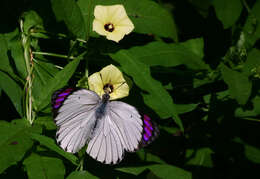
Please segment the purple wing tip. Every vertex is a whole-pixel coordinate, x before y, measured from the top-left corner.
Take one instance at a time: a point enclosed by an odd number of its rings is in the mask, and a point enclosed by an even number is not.
[[[52,96],[52,103],[53,111],[54,115],[56,115],[58,110],[61,106],[67,97],[74,91],[76,90],[73,88],[63,88],[55,92],[54,93]]]
[[[158,136],[159,132],[157,125],[153,122],[149,116],[144,114],[143,117],[143,136],[141,144],[143,146],[145,146],[149,144]]]

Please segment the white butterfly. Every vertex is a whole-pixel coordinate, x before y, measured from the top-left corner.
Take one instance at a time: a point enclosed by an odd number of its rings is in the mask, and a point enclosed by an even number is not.
[[[138,111],[132,106],[120,101],[109,101],[109,95],[105,93],[101,99],[95,92],[84,89],[76,89],[68,88],[56,92],[53,96],[52,100],[55,117],[55,122],[58,127],[57,134],[57,141],[62,149],[68,152],[75,153],[79,151],[83,147],[88,144],[86,152],[93,158],[106,164],[116,164],[122,160],[125,151],[132,152],[137,150],[142,139],[142,135],[144,131],[143,125],[145,125]],[[153,128],[149,126],[147,137],[152,136]],[[151,135],[148,133],[150,129]]]

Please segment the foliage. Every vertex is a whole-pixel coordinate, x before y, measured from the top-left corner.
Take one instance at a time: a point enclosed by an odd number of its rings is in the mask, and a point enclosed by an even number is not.
[[[260,165],[260,145],[259,141],[260,117],[260,0],[254,0],[119,0],[25,0],[12,2],[5,0],[0,2],[1,12],[0,45],[0,91],[2,118],[0,122],[0,178],[66,178],[70,179],[93,178],[176,178],[180,179],[201,178],[242,178],[250,176],[260,177],[257,170]],[[134,106],[142,113],[148,114],[159,125],[160,135],[151,145],[132,154],[127,153],[124,160],[120,164],[113,166],[102,165],[85,154],[84,149],[76,154],[67,153],[56,144],[55,137],[56,128],[51,113],[51,96],[55,90],[67,86],[88,87],[87,77],[110,63],[119,67],[131,87],[130,94],[124,101]],[[134,32],[126,36],[117,44],[92,31],[93,13],[95,5],[112,5],[123,4],[129,17],[135,26]]]

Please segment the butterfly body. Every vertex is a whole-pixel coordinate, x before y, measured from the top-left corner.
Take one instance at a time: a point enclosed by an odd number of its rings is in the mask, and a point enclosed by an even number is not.
[[[109,100],[110,96],[108,94],[104,94],[102,97],[101,103],[99,107],[97,108],[96,113],[96,118],[98,119],[103,117],[101,116],[104,116],[106,112],[106,107],[109,102]]]
[[[132,152],[136,151],[140,146],[144,138],[143,135],[144,133],[147,140],[152,136],[153,130],[152,123],[148,121],[144,122],[138,111],[132,106],[120,101],[110,101],[109,98],[110,98],[109,94],[104,94],[101,99],[95,92],[84,89],[75,89],[70,88],[66,89],[62,89],[54,93],[52,100],[53,110],[56,124],[58,128],[56,135],[57,141],[62,149],[68,152],[75,153],[79,151],[83,147],[88,144],[86,152],[93,158],[101,162],[108,164],[115,164],[122,160],[125,151]],[[146,132],[144,129],[146,127]]]

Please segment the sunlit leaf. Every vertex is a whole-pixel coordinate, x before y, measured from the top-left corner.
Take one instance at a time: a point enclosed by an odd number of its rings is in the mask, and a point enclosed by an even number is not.
[[[40,142],[40,144],[48,148],[53,151],[54,151],[65,158],[72,162],[73,164],[77,165],[77,160],[78,162],[77,156],[76,158],[73,154],[66,152],[59,147],[52,138],[47,137],[42,135],[36,134],[31,134],[31,138],[39,142]]]
[[[14,61],[18,74],[24,79],[26,79],[27,75],[26,64],[25,62],[23,49],[21,44],[18,40],[20,39],[16,38],[12,40],[9,43],[9,47],[11,51],[11,55]]]
[[[150,165],[139,167],[135,167],[117,168],[116,170],[136,175],[138,175],[146,169],[147,169],[151,170],[154,174],[161,178],[181,179],[191,179],[192,177],[191,173],[180,168],[175,167],[175,166],[163,164],[159,165]]]
[[[10,166],[15,164],[20,161],[28,150],[32,147],[33,143],[33,142],[30,137],[29,132],[30,131],[29,127],[20,123],[9,123],[4,121],[0,121],[0,139],[1,137],[0,144],[0,173],[1,173]]]
[[[94,176],[87,171],[75,171],[71,173],[66,179],[98,179],[98,177]]]
[[[87,28],[89,28],[84,22],[83,16],[77,4],[74,0],[51,0],[52,6],[52,8],[56,16],[57,21],[64,21],[67,26],[67,27],[73,35],[80,38],[85,39],[87,34]]]
[[[22,16],[24,21],[23,24],[23,29],[26,34],[30,34],[30,30],[33,28],[43,28],[43,22],[40,16],[34,11],[29,11],[25,12]]]
[[[14,73],[9,59],[7,54],[8,50],[8,45],[6,40],[4,36],[5,35],[0,34],[0,47],[1,51],[0,56],[0,70],[3,71],[4,71],[11,74]]]
[[[47,82],[44,88],[40,89],[41,91],[40,96],[36,97],[35,96],[36,101],[35,101],[37,109],[40,110],[50,103],[51,97],[54,91],[65,86],[68,81],[73,74],[77,67],[80,61],[80,57],[76,59],[75,59],[65,66],[63,70],[59,71],[54,77]]]
[[[181,114],[189,112],[193,110],[197,107],[198,104],[178,104],[177,103],[176,108],[179,114]]]
[[[154,162],[164,164],[167,163],[161,159],[159,159],[161,158],[157,156],[145,151],[146,150],[142,149],[138,151],[137,154],[141,160],[142,159],[143,161],[150,162]]]
[[[37,117],[34,122],[34,124],[36,124],[43,125],[46,129],[47,130],[55,130],[57,128],[55,124],[52,116],[40,116],[42,117]]]
[[[21,116],[23,115],[22,104],[22,99],[23,91],[21,87],[9,76],[5,73],[1,71],[0,72],[0,88],[8,95],[12,102],[15,108],[20,115]]]
[[[161,42],[154,42],[150,43],[147,45],[138,47],[134,47],[128,50],[127,49],[127,53],[133,57],[134,59],[146,64],[150,66],[157,66],[172,67],[180,65],[185,65],[191,69],[196,69],[194,70],[202,69],[206,69],[209,67],[202,61],[203,55],[204,57],[203,48],[203,39],[193,39],[185,42],[169,44]]]
[[[179,125],[181,129],[183,129],[181,120],[179,118],[177,113],[175,104],[174,104],[172,99],[168,92],[163,88],[162,84],[158,81],[153,79],[150,74],[150,69],[147,65],[136,60],[134,55],[133,55],[126,50],[120,50],[120,51],[114,54],[110,54],[110,55],[114,60],[120,64],[122,68],[125,73],[132,77],[136,85],[137,85],[146,92],[142,94],[145,103],[155,111],[162,118],[166,118],[173,117],[174,121]]]
[[[29,179],[43,179],[52,178],[59,179],[63,179],[65,174],[65,168],[63,164],[62,160],[61,160],[57,158],[42,156],[32,153],[29,157],[25,159],[23,163],[25,166],[27,173]]]
[[[32,94],[34,98],[34,99],[38,99],[43,95],[42,93],[42,89],[47,88],[45,87],[50,84],[47,83],[50,82],[55,76],[59,71],[54,65],[48,62],[41,60],[37,58],[34,63],[33,70],[33,75]]]

